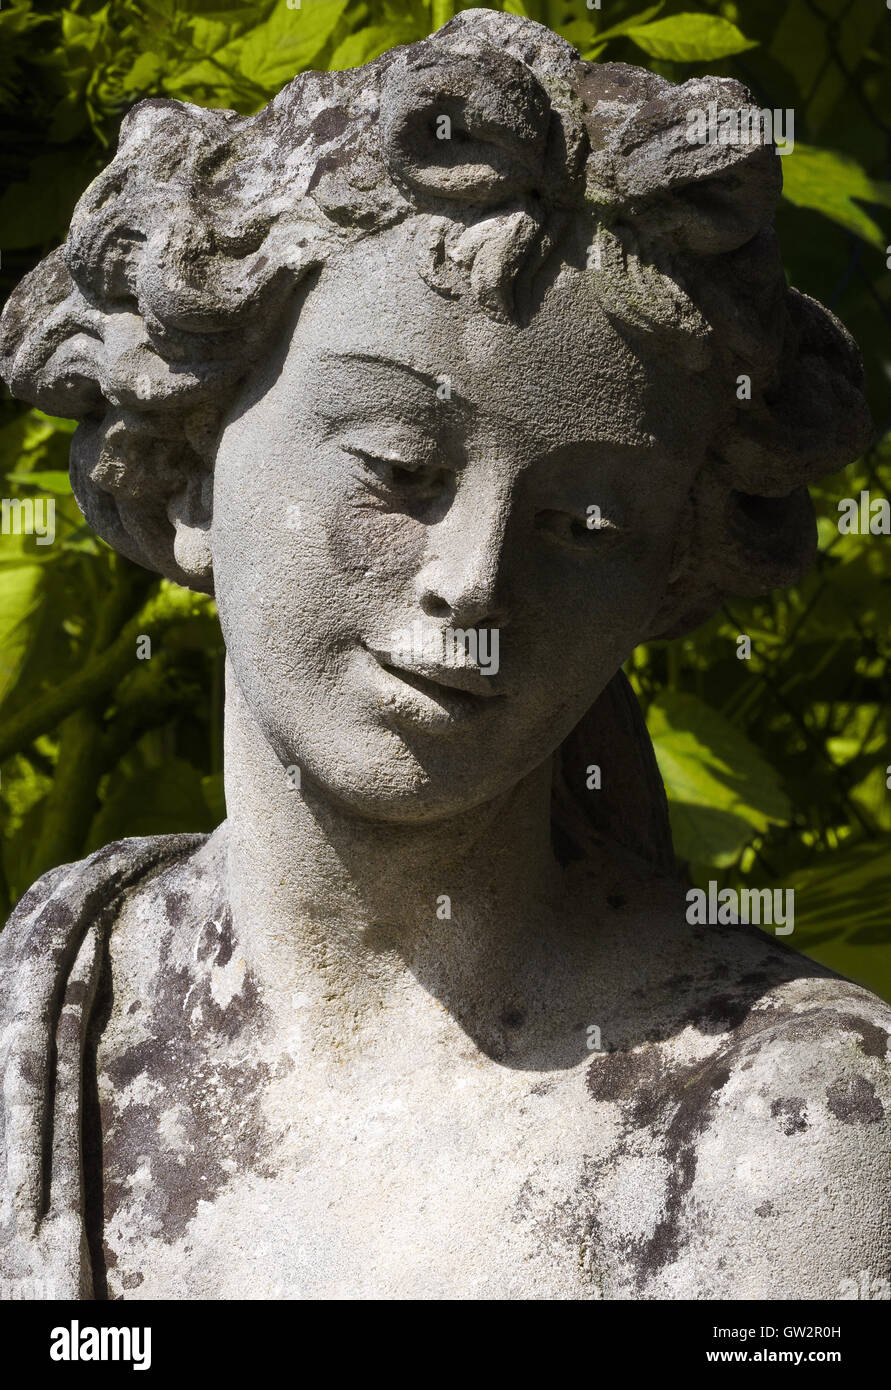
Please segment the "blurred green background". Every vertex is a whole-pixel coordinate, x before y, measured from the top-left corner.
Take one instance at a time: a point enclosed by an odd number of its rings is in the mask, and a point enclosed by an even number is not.
[[[548,23],[592,59],[638,63],[678,82],[706,71],[736,77],[749,87],[758,106],[794,110],[796,149],[782,160],[786,187],[777,223],[790,282],[829,305],[856,335],[863,349],[880,442],[871,454],[813,491],[820,519],[819,565],[801,586],[756,602],[735,600],[691,638],[639,648],[627,669],[644,706],[668,791],[677,849],[694,882],[796,888],[795,946],[891,998],[891,754],[888,737],[891,700],[891,536],[838,534],[838,499],[888,495],[891,482],[891,123],[891,13],[882,0],[750,0],[743,6],[675,0],[641,9],[639,0],[602,0],[598,10],[578,0],[509,0],[499,8]],[[56,543],[40,547],[33,536],[0,535],[0,921],[38,874],[121,836],[210,829],[225,815],[221,779],[222,645],[213,605],[118,558],[89,531],[71,497],[65,469],[72,424],[26,410],[5,393],[0,404],[0,466],[4,498],[55,497]],[[429,33],[463,7],[446,0],[355,3],[347,0],[248,0],[76,0],[69,6],[18,0],[0,11],[0,111],[3,115],[0,274],[4,296],[30,267],[63,239],[75,201],[114,150],[119,120],[134,101],[157,94],[250,114],[302,68],[349,68]],[[137,634],[152,637],[152,661],[134,662]],[[737,659],[737,635],[752,637],[751,659]]]

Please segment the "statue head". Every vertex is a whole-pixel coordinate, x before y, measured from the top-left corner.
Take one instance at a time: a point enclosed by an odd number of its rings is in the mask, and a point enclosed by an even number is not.
[[[772,222],[782,168],[772,145],[690,144],[690,110],[751,106],[747,91],[731,79],[697,78],[678,86],[629,65],[583,63],[571,46],[531,20],[471,9],[430,37],[349,72],[301,74],[255,117],[160,100],[140,102],[122,124],[118,153],[77,204],[67,241],[24,280],[4,311],[0,366],[15,395],[80,422],[71,451],[72,486],[87,520],[116,550],[172,579],[216,596],[234,680],[274,751],[361,813],[388,818],[433,818],[503,792],[585,727],[602,746],[608,730],[591,712],[637,643],[689,631],[731,594],[756,595],[797,580],[813,561],[817,534],[806,484],[854,459],[872,435],[856,347],[832,314],[786,285]],[[447,631],[487,635],[486,666],[454,645],[452,658],[401,654],[399,633],[440,639]]]

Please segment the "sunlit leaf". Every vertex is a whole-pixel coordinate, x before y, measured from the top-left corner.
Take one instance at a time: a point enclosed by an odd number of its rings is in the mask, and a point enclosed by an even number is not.
[[[44,575],[39,565],[20,564],[0,571],[0,701],[4,698],[17,679],[29,645],[33,637],[43,594]]]
[[[783,194],[791,203],[817,211],[880,249],[884,249],[887,239],[880,227],[859,204],[866,203],[891,208],[891,182],[870,179],[855,160],[845,154],[796,143],[793,152],[783,157]]]
[[[34,487],[44,491],[60,495],[68,495],[72,492],[68,473],[55,470],[47,471],[19,472],[13,471],[6,475],[7,481],[21,485]]]
[[[732,862],[754,833],[766,830],[771,823],[785,823],[790,817],[789,802],[780,785],[779,776],[754,747],[729,721],[694,696],[664,690],[648,708],[647,721],[659,767],[665,784],[677,852],[682,859],[705,861],[718,865]]]
[[[718,16],[702,14],[686,13],[625,28],[623,33],[652,58],[685,63],[713,61],[757,47],[757,42],[750,40],[731,22]]]
[[[789,875],[780,886],[794,889],[795,923],[790,943],[833,969],[891,998],[891,913],[888,906],[891,895],[891,845],[887,838],[836,851],[813,867]]]
[[[360,66],[372,60],[396,45],[416,41],[424,35],[408,22],[404,27],[384,26],[372,26],[360,29],[346,37],[333,52],[329,65],[331,70],[342,70]]]

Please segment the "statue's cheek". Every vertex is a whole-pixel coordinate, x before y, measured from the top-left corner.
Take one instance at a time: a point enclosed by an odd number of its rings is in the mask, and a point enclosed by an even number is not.
[[[392,596],[394,581],[403,580],[408,584],[422,567],[426,556],[428,528],[416,518],[382,503],[368,493],[357,488],[346,495],[325,518],[327,548],[332,568],[337,573],[376,587]]]

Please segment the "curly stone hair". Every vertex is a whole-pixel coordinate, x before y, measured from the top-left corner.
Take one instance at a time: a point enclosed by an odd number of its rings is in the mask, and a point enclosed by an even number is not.
[[[734,80],[698,77],[679,86],[629,65],[584,63],[570,45],[532,20],[471,9],[422,42],[392,50],[359,70],[300,74],[255,117],[152,98],[137,105],[123,122],[117,156],[79,200],[65,245],[47,257],[12,294],[0,325],[0,370],[18,397],[81,422],[72,447],[72,484],[85,517],[112,546],[138,562],[197,589],[213,590],[207,564],[174,551],[172,519],[209,480],[220,425],[236,384],[265,352],[299,285],[347,244],[415,218],[419,272],[441,293],[473,295],[484,313],[521,320],[534,310],[534,280],[582,218],[606,314],[641,353],[671,354],[693,372],[714,371],[723,384],[727,408],[687,502],[664,602],[644,638],[675,635],[705,619],[728,593],[752,595],[795,581],[814,559],[815,523],[806,484],[854,459],[872,437],[856,345],[835,318],[814,301],[787,288],[771,221],[781,186],[780,161],[772,147],[688,143],[690,109],[751,107],[751,96]],[[751,378],[751,400],[738,401],[735,381],[743,373]],[[440,139],[442,116],[450,118],[450,139]]]

